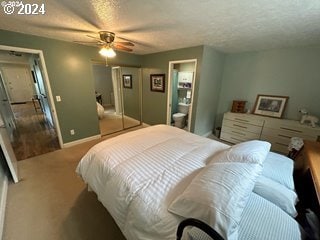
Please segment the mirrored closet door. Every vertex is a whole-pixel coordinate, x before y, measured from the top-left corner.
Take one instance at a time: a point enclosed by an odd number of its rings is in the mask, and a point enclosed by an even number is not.
[[[137,67],[111,66],[105,66],[105,63],[93,63],[92,67],[95,81],[95,92],[97,104],[97,111],[99,118],[99,122],[101,135],[105,135],[120,131],[129,128],[141,125],[141,68]]]

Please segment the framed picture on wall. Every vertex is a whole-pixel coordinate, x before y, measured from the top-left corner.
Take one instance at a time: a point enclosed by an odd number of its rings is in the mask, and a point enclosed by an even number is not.
[[[161,92],[165,92],[165,74],[151,74],[150,77],[150,90],[152,91]]]
[[[256,99],[256,100],[253,113],[258,115],[269,116],[269,117],[282,118],[287,102],[289,98],[288,96],[281,96],[267,95],[263,95],[259,94]]]
[[[132,88],[132,75],[123,75],[123,87],[126,88]]]

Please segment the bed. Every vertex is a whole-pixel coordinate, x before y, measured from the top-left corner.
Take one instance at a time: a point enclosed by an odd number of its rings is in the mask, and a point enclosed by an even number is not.
[[[165,125],[156,125],[131,132],[106,140],[92,147],[81,160],[78,165],[76,171],[96,194],[99,200],[108,210],[125,236],[129,240],[151,239],[156,240],[175,239],[176,230],[180,222],[189,217],[199,219],[207,223],[226,239],[273,239],[290,240],[303,238],[303,232],[294,218],[297,214],[295,206],[298,200],[294,187],[292,175],[293,169],[293,164],[291,160],[278,154],[270,152],[270,144],[262,141],[250,141],[232,146],[193,134],[177,128]],[[184,239],[204,239],[196,229],[191,229],[184,235]]]

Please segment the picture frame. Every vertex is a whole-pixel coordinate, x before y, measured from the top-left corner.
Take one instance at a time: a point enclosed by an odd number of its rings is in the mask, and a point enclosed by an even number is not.
[[[132,89],[132,75],[123,75],[123,88],[127,88]]]
[[[165,74],[150,74],[150,89],[151,91],[160,92],[165,92]]]
[[[253,114],[278,118],[282,118],[287,102],[289,98],[288,96],[265,95],[264,95],[258,93],[254,107]]]

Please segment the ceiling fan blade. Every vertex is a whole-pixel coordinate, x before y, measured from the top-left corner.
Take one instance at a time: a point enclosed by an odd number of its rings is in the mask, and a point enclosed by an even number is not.
[[[98,43],[102,44],[106,44],[108,43],[104,41],[99,38],[89,35],[86,35],[86,36],[96,40]]]
[[[128,46],[133,46],[135,45],[131,42],[116,42],[114,43]]]
[[[99,44],[101,43],[94,41],[96,42],[82,41],[74,41],[72,42],[82,44],[93,45],[97,45],[98,46],[103,44]]]
[[[96,40],[99,41],[103,41],[101,39],[87,34],[86,36]]]
[[[124,46],[114,43],[113,46],[115,49],[122,50],[130,52],[134,51],[133,50]]]

